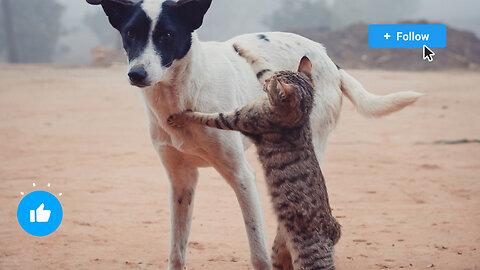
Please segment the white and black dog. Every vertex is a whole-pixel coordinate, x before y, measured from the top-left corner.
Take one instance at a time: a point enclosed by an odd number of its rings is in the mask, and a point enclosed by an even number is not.
[[[233,188],[241,208],[248,236],[252,263],[255,269],[271,269],[266,240],[259,196],[257,190],[254,171],[247,162],[244,151],[251,144],[238,132],[226,132],[195,125],[187,126],[183,129],[172,128],[167,123],[168,116],[188,109],[201,112],[222,112],[232,110],[254,100],[264,94],[257,78],[260,74],[254,74],[250,65],[236,53],[232,45],[236,43],[266,61],[276,70],[295,69],[302,57],[306,55],[312,60],[314,81],[316,85],[316,105],[311,117],[315,148],[318,160],[322,162],[328,136],[339,119],[343,95],[347,96],[361,113],[368,116],[381,116],[398,110],[416,101],[422,95],[414,92],[403,92],[382,96],[373,95],[365,90],[358,81],[336,66],[327,55],[322,45],[297,35],[286,33],[267,33],[242,35],[225,42],[200,42],[195,32],[201,25],[212,0],[182,0],[178,1],[148,0],[133,2],[126,0],[86,0],[91,4],[101,4],[113,27],[120,32],[129,62],[128,74],[131,84],[142,88],[149,124],[151,138],[165,168],[170,184],[171,224],[171,242],[168,269],[184,269],[187,244],[199,167],[213,166]]]

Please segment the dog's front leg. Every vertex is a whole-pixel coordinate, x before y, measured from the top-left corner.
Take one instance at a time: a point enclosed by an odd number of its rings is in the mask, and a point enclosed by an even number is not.
[[[268,253],[267,242],[261,207],[261,204],[256,184],[254,171],[248,163],[244,152],[240,133],[231,133],[229,138],[223,142],[220,138],[221,145],[212,150],[211,161],[216,170],[224,177],[233,189],[235,193],[241,209],[245,224],[248,238],[252,265],[255,270],[271,270],[271,262]]]
[[[170,243],[170,251],[168,263],[168,270],[181,270],[185,269],[186,261],[186,251],[190,229],[193,207],[194,195],[198,178],[198,170],[190,164],[183,154],[172,148],[168,147],[164,147],[159,152],[170,183],[169,197],[170,197],[171,230]]]

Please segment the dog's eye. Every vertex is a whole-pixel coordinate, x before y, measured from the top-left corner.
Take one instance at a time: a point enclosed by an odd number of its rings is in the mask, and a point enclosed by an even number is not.
[[[172,33],[168,32],[165,33],[161,35],[160,34],[159,40],[162,41],[166,41],[171,39],[173,35]]]
[[[131,39],[134,39],[135,38],[135,34],[131,31],[128,31],[127,33],[127,37]]]

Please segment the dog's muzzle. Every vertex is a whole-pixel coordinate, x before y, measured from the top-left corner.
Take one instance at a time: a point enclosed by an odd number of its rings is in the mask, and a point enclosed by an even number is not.
[[[140,87],[145,87],[149,85],[149,81],[148,83],[147,78],[148,75],[146,71],[144,66],[140,64],[133,66],[130,70],[128,74],[130,81],[131,84]]]

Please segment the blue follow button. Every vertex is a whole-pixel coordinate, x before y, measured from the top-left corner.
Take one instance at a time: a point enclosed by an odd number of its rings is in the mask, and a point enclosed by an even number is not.
[[[374,48],[421,48],[425,45],[430,48],[446,48],[446,26],[439,24],[423,24],[419,25],[411,24],[373,24],[369,26],[368,32],[369,42],[369,47]]]

